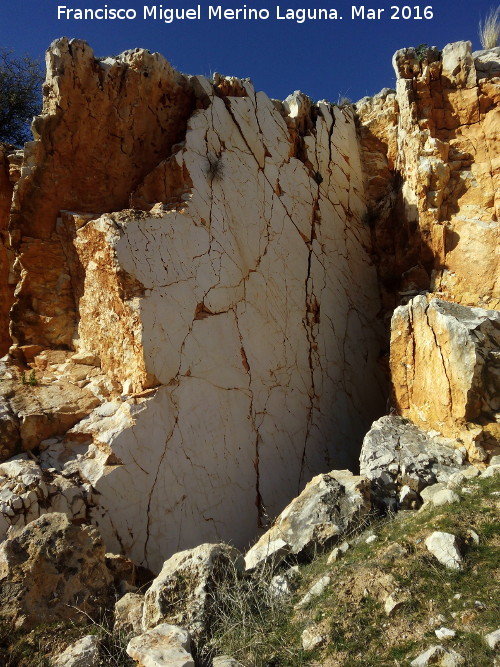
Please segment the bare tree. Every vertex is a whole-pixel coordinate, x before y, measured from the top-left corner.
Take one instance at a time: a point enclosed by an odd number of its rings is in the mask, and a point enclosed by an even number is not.
[[[33,116],[40,113],[42,97],[41,92],[41,85],[43,77],[39,62],[26,55],[18,58],[14,57],[12,51],[0,47],[0,141],[20,145],[31,139],[30,124]]]

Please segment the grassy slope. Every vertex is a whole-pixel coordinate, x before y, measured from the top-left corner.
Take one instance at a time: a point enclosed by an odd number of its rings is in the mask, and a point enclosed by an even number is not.
[[[385,667],[404,666],[430,646],[444,643],[465,657],[468,664],[475,667],[492,666],[492,654],[482,636],[500,627],[500,476],[487,479],[477,479],[467,483],[471,492],[459,492],[461,503],[438,508],[429,508],[416,513],[402,512],[393,519],[372,525],[369,534],[377,534],[377,541],[369,546],[361,535],[342,559],[329,565],[326,554],[301,567],[302,583],[289,606],[269,614],[263,609],[259,618],[253,620],[254,637],[252,642],[241,629],[246,623],[234,618],[234,630],[225,636],[227,628],[220,629],[218,653],[228,652],[249,666],[320,665],[327,667]],[[434,529],[450,532],[461,538],[465,564],[463,571],[448,570],[437,562],[424,546],[425,539]],[[330,576],[331,582],[324,592],[304,608],[298,609],[294,606],[313,583],[326,574]],[[313,625],[326,639],[321,647],[310,653],[301,648],[301,634],[304,628]],[[396,588],[400,589],[401,605],[389,616],[384,612],[383,599]],[[450,640],[438,640],[433,630],[442,626],[456,630],[456,637]],[[471,528],[479,537],[478,545],[468,532]],[[432,622],[440,613],[446,620]]]

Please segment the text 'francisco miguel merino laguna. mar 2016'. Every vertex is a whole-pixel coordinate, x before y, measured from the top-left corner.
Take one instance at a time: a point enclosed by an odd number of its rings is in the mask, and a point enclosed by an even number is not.
[[[134,8],[118,8],[105,5],[99,8],[74,8],[63,5],[57,5],[57,16],[58,20],[113,21],[139,20],[152,21],[159,21],[169,24],[177,21],[194,20],[224,20],[229,21],[240,20],[249,21],[280,20],[290,20],[299,23],[322,20],[336,21],[346,18],[352,20],[428,20],[433,18],[433,6],[393,5],[387,8],[371,8],[364,5],[352,5],[348,11],[341,11],[333,7],[323,8],[293,8],[277,5],[272,8],[252,8],[245,5],[235,8],[218,5],[198,5],[191,7],[165,7],[161,5],[144,5],[142,11]]]

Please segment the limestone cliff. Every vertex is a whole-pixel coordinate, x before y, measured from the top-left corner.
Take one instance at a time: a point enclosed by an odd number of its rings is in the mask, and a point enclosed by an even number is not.
[[[390,369],[396,410],[422,427],[457,439],[457,444],[464,446],[472,459],[485,460],[488,451],[496,451],[499,440],[500,379],[498,363],[500,344],[500,225],[500,168],[499,145],[500,115],[500,48],[471,54],[470,41],[446,45],[441,53],[433,47],[418,55],[414,49],[399,50],[392,59],[397,79],[396,91],[385,90],[373,98],[364,98],[357,106],[374,251],[379,269],[383,303],[389,313],[396,304],[391,326]]]
[[[33,122],[35,140],[25,146],[21,167],[7,150],[0,155],[0,206],[1,256],[0,340],[11,353],[4,366],[0,428],[3,457],[30,449],[43,472],[34,482],[24,468],[18,475],[19,499],[0,505],[4,526],[27,523],[54,504],[53,488],[64,490],[67,477],[82,491],[68,490],[67,514],[86,518],[98,525],[109,548],[119,550],[156,571],[171,553],[209,540],[246,544],[315,474],[337,468],[355,468],[363,435],[386,408],[387,391],[380,357],[386,343],[382,319],[399,305],[393,320],[391,368],[396,409],[426,427],[457,438],[474,422],[473,454],[496,445],[498,335],[498,200],[499,54],[495,50],[472,56],[467,42],[428,52],[420,61],[412,49],[396,53],[397,89],[360,101],[354,110],[312,100],[298,91],[281,103],[255,91],[250,81],[216,76],[214,81],[177,74],[162,57],[139,49],[99,61],[84,41],[60,39],[48,49],[43,114]],[[459,330],[473,337],[458,388],[442,356],[460,340],[445,333]],[[439,360],[439,408],[421,409],[431,391],[423,369],[431,358]],[[441,322],[441,332],[432,323],[416,341],[413,312]],[[457,314],[446,301],[460,303],[462,327],[449,323]],[[420,293],[430,291],[442,301],[436,302]]]
[[[23,449],[41,448],[40,460],[59,469],[68,466],[93,488],[96,506],[88,510],[110,545],[157,569],[170,552],[208,540],[225,539],[243,545],[317,472],[355,464],[362,436],[384,405],[383,379],[377,363],[381,340],[376,272],[369,254],[370,234],[361,221],[365,208],[359,150],[353,113],[296,93],[281,104],[254,90],[250,82],[219,77],[214,85],[202,77],[185,77],[173,71],[163,57],[138,50],[98,62],[84,42],[59,40],[48,51],[43,115],[34,121],[35,141],[26,146],[20,181],[15,186],[9,230],[18,278],[11,318],[12,354],[22,362],[33,362],[39,381],[32,394],[40,400],[50,384],[67,379],[98,396],[101,404],[68,432],[40,433],[41,443],[20,439]],[[60,349],[57,359],[43,350]]]
[[[393,307],[401,296],[411,296],[424,289],[461,304],[498,309],[500,302],[499,216],[500,212],[500,160],[498,150],[500,122],[500,48],[472,54],[470,41],[446,45],[441,54],[435,47],[419,54],[413,49],[398,50],[393,59],[397,81],[396,90],[385,89],[373,98],[364,98],[357,105],[369,211],[368,221],[373,229],[374,245],[379,258],[382,285],[387,307]]]

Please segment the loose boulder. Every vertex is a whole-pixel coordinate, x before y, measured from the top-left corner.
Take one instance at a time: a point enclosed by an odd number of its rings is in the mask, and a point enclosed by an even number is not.
[[[61,654],[54,660],[53,667],[98,667],[99,663],[99,639],[94,635],[87,635],[71,645]]]
[[[309,557],[318,551],[323,551],[344,535],[346,531],[358,524],[360,520],[370,512],[372,505],[369,479],[355,475],[345,469],[316,476],[306,486],[302,493],[289,504],[278,517],[273,525],[245,555],[246,570],[251,570],[266,564],[276,566],[289,555]]]
[[[217,586],[226,578],[236,576],[243,570],[243,559],[239,551],[232,547],[222,544],[203,544],[193,549],[179,552],[166,561],[160,573],[145,594],[142,627],[146,630],[165,622],[186,627],[195,640],[201,637],[209,630],[217,603]]]
[[[97,614],[111,603],[112,595],[112,579],[105,565],[105,549],[97,529],[93,526],[72,524],[65,514],[51,513],[42,516],[29,524],[16,536],[6,540],[0,546],[0,608],[2,616],[14,622],[17,628],[29,628],[38,624],[42,618],[47,623],[70,619],[80,620],[87,615]]]
[[[194,667],[195,663],[189,651],[191,642],[189,633],[183,628],[163,623],[130,640],[127,649],[127,654],[138,662],[138,667]]]
[[[388,503],[396,501],[397,494],[406,487],[413,492],[419,493],[426,487],[442,480],[446,481],[454,473],[461,468],[464,458],[464,452],[454,448],[443,438],[434,438],[404,418],[390,415],[382,417],[374,423],[364,439],[360,456],[360,472],[371,480],[376,494]]]
[[[455,535],[448,533],[439,531],[435,531],[424,541],[427,548],[441,564],[448,568],[459,570],[462,568],[462,557],[458,546],[458,542]]]

